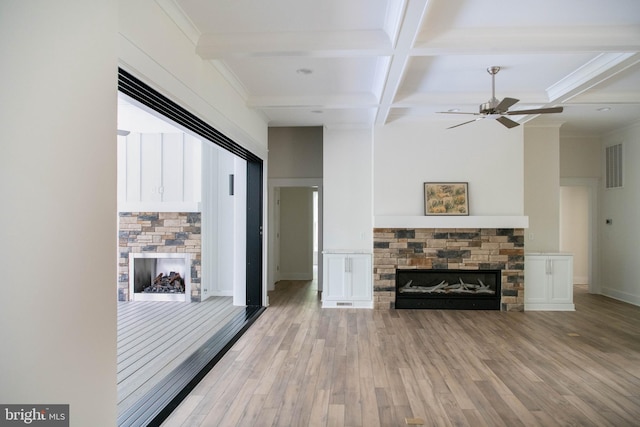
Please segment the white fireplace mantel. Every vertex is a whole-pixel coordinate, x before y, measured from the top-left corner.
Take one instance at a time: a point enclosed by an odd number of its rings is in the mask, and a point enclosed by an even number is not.
[[[374,216],[374,227],[377,228],[529,228],[529,216]]]

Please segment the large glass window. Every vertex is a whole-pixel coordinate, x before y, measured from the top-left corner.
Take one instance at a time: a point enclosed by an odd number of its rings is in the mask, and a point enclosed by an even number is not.
[[[261,213],[250,212],[252,201],[247,190],[258,186],[248,178],[257,163],[261,170],[261,163],[211,128],[196,133],[189,123],[198,119],[187,116],[181,124],[163,115],[162,103],[145,103],[150,94],[131,89],[129,83],[151,90],[121,70],[120,83],[128,88],[118,96],[118,285],[118,425],[131,425],[141,419],[150,421],[168,415],[167,404],[181,398],[187,388],[195,385],[191,379],[212,366],[216,349],[223,351],[261,310],[258,298],[253,298],[248,307],[249,295],[261,296],[261,269],[257,273],[248,268],[249,247],[255,250],[255,237],[249,224],[261,224]],[[213,142],[199,134],[207,132],[218,138]],[[260,260],[262,247],[258,245]]]

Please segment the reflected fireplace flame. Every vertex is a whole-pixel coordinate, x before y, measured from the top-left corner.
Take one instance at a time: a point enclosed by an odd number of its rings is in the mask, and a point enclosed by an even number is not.
[[[415,284],[410,280],[399,289],[399,293],[457,293],[480,294],[494,294],[497,292],[481,280],[477,278],[478,284],[466,283],[460,277],[458,283],[450,283],[444,280],[433,286],[423,286]]]
[[[130,258],[130,294],[133,301],[180,301],[191,302],[190,276],[191,260],[187,253],[131,253]]]

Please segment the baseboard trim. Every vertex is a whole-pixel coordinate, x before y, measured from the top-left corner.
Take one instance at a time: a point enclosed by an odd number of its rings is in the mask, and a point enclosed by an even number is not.
[[[552,303],[525,303],[524,308],[525,312],[528,311],[575,311],[575,305],[572,303],[564,303],[560,304]]]
[[[588,276],[574,276],[574,281],[573,279],[574,284],[585,285],[590,285]]]
[[[313,280],[313,272],[306,272],[304,273],[281,273],[279,280],[299,280],[306,281]]]
[[[609,288],[603,287],[601,290],[601,294],[608,297],[627,303],[638,306],[640,306],[640,296],[635,295]]]

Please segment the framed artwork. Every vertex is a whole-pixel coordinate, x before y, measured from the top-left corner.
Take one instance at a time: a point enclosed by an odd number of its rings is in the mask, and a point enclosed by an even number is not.
[[[428,182],[424,184],[425,211],[425,215],[469,215],[468,183],[464,182]]]

